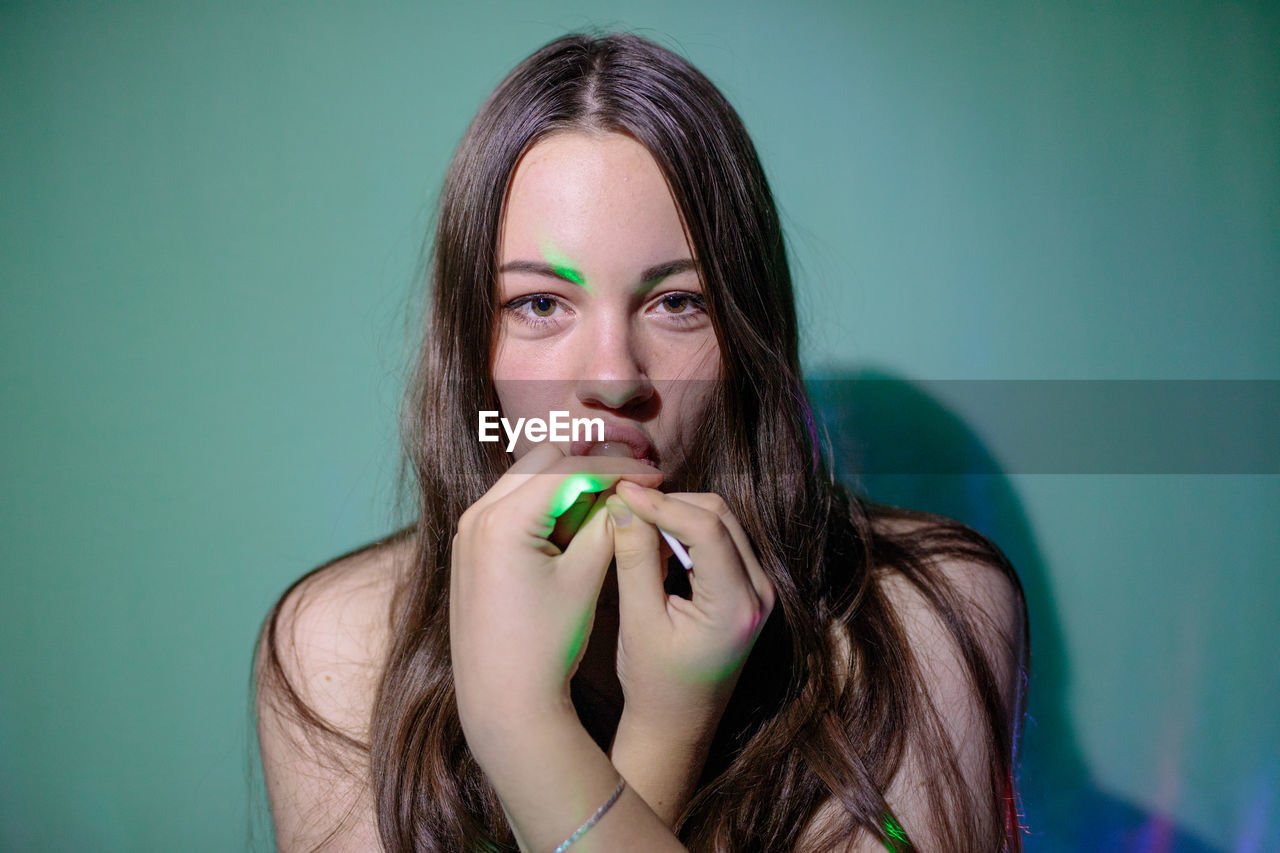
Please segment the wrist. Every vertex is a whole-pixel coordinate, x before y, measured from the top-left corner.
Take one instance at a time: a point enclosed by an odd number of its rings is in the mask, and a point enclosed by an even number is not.
[[[582,729],[581,723],[567,694],[562,698],[548,698],[541,701],[513,701],[493,702],[465,711],[459,705],[459,715],[470,750],[484,768],[488,756],[511,755],[537,747],[540,743],[558,738]]]
[[[614,743],[633,744],[642,743],[667,753],[690,754],[708,749],[714,737],[720,716],[709,714],[661,719],[635,711],[629,711],[625,705],[614,738]]]
[[[684,694],[679,697],[679,701],[637,701],[634,697],[625,700],[619,722],[619,731],[625,730],[644,740],[670,747],[688,749],[710,743],[731,697],[728,692],[696,697]]]
[[[715,726],[650,727],[633,716],[628,719],[624,710],[609,755],[610,759],[617,770],[669,828],[673,826],[694,792],[709,754]]]

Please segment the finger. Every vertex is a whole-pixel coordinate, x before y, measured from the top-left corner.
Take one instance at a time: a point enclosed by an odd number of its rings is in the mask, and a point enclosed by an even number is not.
[[[772,604],[775,597],[774,587],[761,566],[748,536],[738,520],[719,495],[704,493],[665,493],[670,497],[699,506],[709,511],[716,513],[730,533],[741,555],[752,584],[761,600]]]
[[[660,560],[659,536],[655,526],[636,516],[617,495],[607,499],[606,506],[612,522],[613,547],[617,568],[620,628],[626,631],[629,627],[650,624],[666,615],[666,594],[663,584],[663,567]]]
[[[607,522],[608,515],[604,510],[604,499],[598,498],[591,504],[585,521],[566,549],[558,565],[566,567],[566,582],[574,589],[584,594],[590,590],[593,595],[593,601],[598,598],[609,563],[613,555],[613,541]]]
[[[513,491],[528,480],[530,476],[543,471],[567,456],[568,452],[558,444],[548,442],[537,446],[510,465],[489,490],[473,505],[478,508],[495,502]]]
[[[648,486],[659,485],[663,477],[662,472],[638,460],[625,458],[572,456],[562,458],[536,474],[531,474],[509,494],[515,505],[522,507],[522,512],[536,518],[557,519],[585,492],[601,492],[626,479]],[[529,526],[530,518],[512,517],[512,524],[523,529]]]
[[[689,576],[695,602],[715,607],[724,604],[738,605],[745,594],[758,601],[754,586],[744,566],[744,558],[731,534],[717,514],[694,504],[671,497],[660,492],[624,482],[619,484],[617,494],[639,517],[668,531],[687,544],[694,564]]]
[[[570,679],[576,673],[587,649],[601,590],[612,554],[612,539],[607,526],[607,514],[603,510],[603,500],[597,499],[590,507],[586,520],[562,556],[556,560],[558,585],[568,600],[581,605],[580,618],[574,627],[568,649],[567,670]]]
[[[570,456],[563,442],[543,442],[511,465],[495,483],[472,507],[478,510],[492,505],[543,475],[559,476],[563,471],[557,465],[563,465],[566,460],[579,460],[582,472],[589,475],[592,471],[614,472],[626,476],[635,475],[634,479],[647,485],[658,485],[663,477],[662,472],[650,465],[628,458]],[[575,502],[580,494],[586,491],[600,491],[589,487],[594,482],[589,478],[572,482],[554,503],[554,511],[548,514],[552,523]],[[616,482],[615,478],[606,480],[609,488]],[[569,462],[571,468],[579,463]]]
[[[583,492],[576,498],[575,502],[556,519],[553,530],[549,538],[552,543],[563,550],[582,526],[598,496],[590,492]]]

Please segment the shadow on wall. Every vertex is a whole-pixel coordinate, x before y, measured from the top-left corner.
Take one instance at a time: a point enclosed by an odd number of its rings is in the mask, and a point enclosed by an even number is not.
[[[938,513],[961,521],[994,541],[1016,567],[1027,599],[1032,646],[1028,715],[1023,728],[1020,780],[1026,853],[1058,853],[1062,851],[1131,851],[1145,853],[1221,853],[1217,849],[1177,826],[1170,816],[1151,813],[1100,789],[1082,758],[1071,724],[1067,702],[1071,674],[1044,561],[1007,474],[998,470],[994,458],[966,424],[918,386],[900,378],[871,370],[842,372],[826,370],[808,379],[809,398],[830,436],[836,474],[853,491],[879,502]]]

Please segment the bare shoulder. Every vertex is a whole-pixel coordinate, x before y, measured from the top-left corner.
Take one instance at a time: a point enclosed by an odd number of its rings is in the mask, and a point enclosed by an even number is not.
[[[255,682],[259,740],[279,850],[310,849],[324,842],[320,850],[377,849],[371,799],[368,790],[368,744],[374,700],[390,648],[393,603],[399,580],[412,562],[415,542],[410,535],[394,536],[331,561],[300,579],[278,600],[262,624],[255,661]]]
[[[953,544],[959,535],[974,537],[965,547],[951,551],[943,550],[929,559],[944,589],[963,616],[967,619],[1002,692],[1008,714],[1014,714],[1019,663],[1025,652],[1026,623],[1025,600],[1015,577],[1001,568],[984,550],[981,536],[950,519],[935,515],[930,518],[886,518],[879,521],[880,529],[894,536],[928,536],[932,531],[941,530],[940,539]],[[953,635],[924,593],[903,574],[888,568],[877,573],[878,583],[904,627],[913,653],[926,669],[949,666],[958,654]]]
[[[918,667],[920,689],[937,714],[942,734],[949,742],[962,777],[979,802],[998,803],[1003,792],[992,791],[991,767],[994,758],[988,732],[987,706],[971,676],[951,624],[925,593],[902,572],[878,566],[873,577],[900,623],[909,650]],[[1026,653],[1025,603],[1016,579],[996,562],[983,556],[983,542],[975,540],[972,547],[940,548],[928,560],[944,594],[963,619],[994,680],[1008,729],[1012,728],[1017,713],[1022,664]],[[933,837],[928,789],[934,782],[917,746],[909,744],[901,765],[884,795],[888,805],[918,849],[947,849],[947,840]],[[914,537],[963,542],[968,535],[963,527],[945,518],[876,518],[877,533],[891,538]],[[832,798],[822,805],[806,827],[796,851],[810,850],[823,832],[836,826],[844,811],[838,800]],[[843,851],[882,850],[884,846],[862,830],[848,839]],[[1003,816],[991,813],[984,819],[999,824]]]
[[[362,739],[366,728],[364,706],[370,704],[369,688],[376,687],[389,649],[392,602],[399,580],[413,555],[413,537],[369,546],[336,559],[307,575],[281,598],[263,625],[259,662],[273,644],[280,664],[303,699],[349,734]]]

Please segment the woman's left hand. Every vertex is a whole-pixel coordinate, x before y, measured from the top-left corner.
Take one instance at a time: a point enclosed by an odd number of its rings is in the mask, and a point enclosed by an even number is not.
[[[613,523],[619,602],[617,671],[624,695],[624,720],[646,731],[674,733],[700,727],[714,730],[752,647],[773,608],[776,595],[736,517],[719,495],[702,493],[664,493],[623,481],[606,503]],[[694,567],[690,574],[691,600],[668,595],[664,589],[658,526],[687,545]]]
[[[613,545],[602,511],[587,519],[564,550],[550,540],[558,520],[573,505],[592,507],[593,501],[574,500],[584,492],[594,493],[611,487],[625,476],[653,486],[662,480],[661,472],[632,459],[567,457],[556,446],[546,445],[533,449],[504,473],[488,492],[462,514],[452,543],[449,616],[450,644],[455,692],[461,723],[477,758],[492,747],[495,737],[536,719],[574,718],[568,684],[581,659],[594,618],[597,598],[609,563]]]

